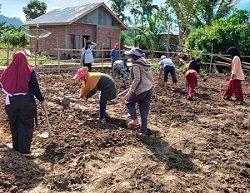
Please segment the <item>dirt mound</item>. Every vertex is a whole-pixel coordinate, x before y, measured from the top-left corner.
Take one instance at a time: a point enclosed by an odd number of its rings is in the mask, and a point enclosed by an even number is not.
[[[247,192],[250,188],[250,182],[249,141],[250,137],[249,118],[249,81],[244,81],[243,86],[246,100],[246,104],[236,107],[232,101],[222,101],[222,95],[227,83],[228,76],[209,76],[206,82],[199,82],[193,101],[187,100],[185,88],[184,74],[178,73],[179,82],[178,89],[160,87],[155,85],[149,121],[149,126],[152,132],[151,137],[141,138],[137,136],[138,130],[128,128],[127,124],[129,120],[122,96],[117,99],[113,105],[108,105],[106,123],[97,120],[98,114],[98,96],[92,97],[87,104],[84,100],[72,100],[69,108],[65,109],[61,106],[61,101],[65,95],[77,95],[80,85],[72,79],[74,71],[61,74],[53,73],[39,73],[39,80],[43,91],[49,103],[49,118],[54,136],[48,139],[42,139],[36,136],[46,130],[46,121],[44,112],[39,108],[38,120],[39,126],[35,131],[31,149],[40,155],[31,161],[9,147],[11,140],[8,129],[8,122],[2,105],[0,112],[1,119],[0,124],[0,192],[65,192],[69,191],[76,192],[221,192]]]

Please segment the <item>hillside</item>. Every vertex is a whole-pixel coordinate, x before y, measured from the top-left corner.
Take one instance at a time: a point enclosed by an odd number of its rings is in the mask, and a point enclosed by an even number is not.
[[[21,27],[19,26],[23,25],[23,23],[20,19],[15,17],[13,18],[7,17],[3,15],[0,15],[0,23],[5,22],[7,23],[5,24],[10,24],[16,27]]]

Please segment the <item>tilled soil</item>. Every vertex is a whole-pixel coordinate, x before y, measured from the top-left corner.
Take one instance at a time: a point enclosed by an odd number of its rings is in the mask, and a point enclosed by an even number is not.
[[[221,99],[229,77],[228,75],[210,75],[205,83],[200,80],[193,100],[187,100],[184,77],[183,73],[178,73],[179,82],[178,89],[173,89],[171,85],[166,89],[156,84],[154,89],[149,120],[149,127],[152,132],[152,136],[142,138],[137,135],[139,129],[132,129],[127,126],[128,118],[123,96],[119,96],[115,101],[115,104],[109,105],[107,110],[108,116],[105,123],[98,121],[98,96],[96,95],[88,101],[72,99],[69,108],[65,109],[60,104],[65,95],[78,95],[80,84],[72,79],[74,72],[54,73],[45,73],[39,72],[38,76],[41,88],[49,103],[49,118],[53,134],[53,138],[43,139],[37,135],[47,131],[45,115],[38,104],[38,119],[39,127],[35,129],[32,145],[32,150],[40,155],[32,160],[27,158],[10,148],[11,141],[6,114],[2,104],[0,111],[0,192],[31,192],[35,193],[42,192],[120,192],[203,192],[248,192],[250,188],[250,141],[249,100],[250,95],[248,79],[242,83],[245,99],[245,105],[234,106],[234,101],[225,101]],[[1,102],[4,94],[0,94]]]

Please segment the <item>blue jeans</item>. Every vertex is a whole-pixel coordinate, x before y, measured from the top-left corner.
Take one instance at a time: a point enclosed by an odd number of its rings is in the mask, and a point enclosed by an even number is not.
[[[126,105],[128,109],[130,115],[133,120],[137,119],[137,117],[135,105],[138,101],[141,118],[141,130],[142,134],[148,135],[148,127],[147,129],[148,121],[148,116],[150,107],[150,103],[152,94],[152,89],[148,90],[150,91],[146,91],[136,96],[136,94],[134,93],[132,93],[128,101],[126,101]]]

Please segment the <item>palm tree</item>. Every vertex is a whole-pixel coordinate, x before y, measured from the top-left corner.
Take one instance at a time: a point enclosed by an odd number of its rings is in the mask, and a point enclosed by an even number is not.
[[[202,0],[199,6],[199,12],[196,16],[194,23],[196,26],[205,25],[211,25],[212,21],[218,19],[228,16],[230,12],[231,12],[238,0]]]

